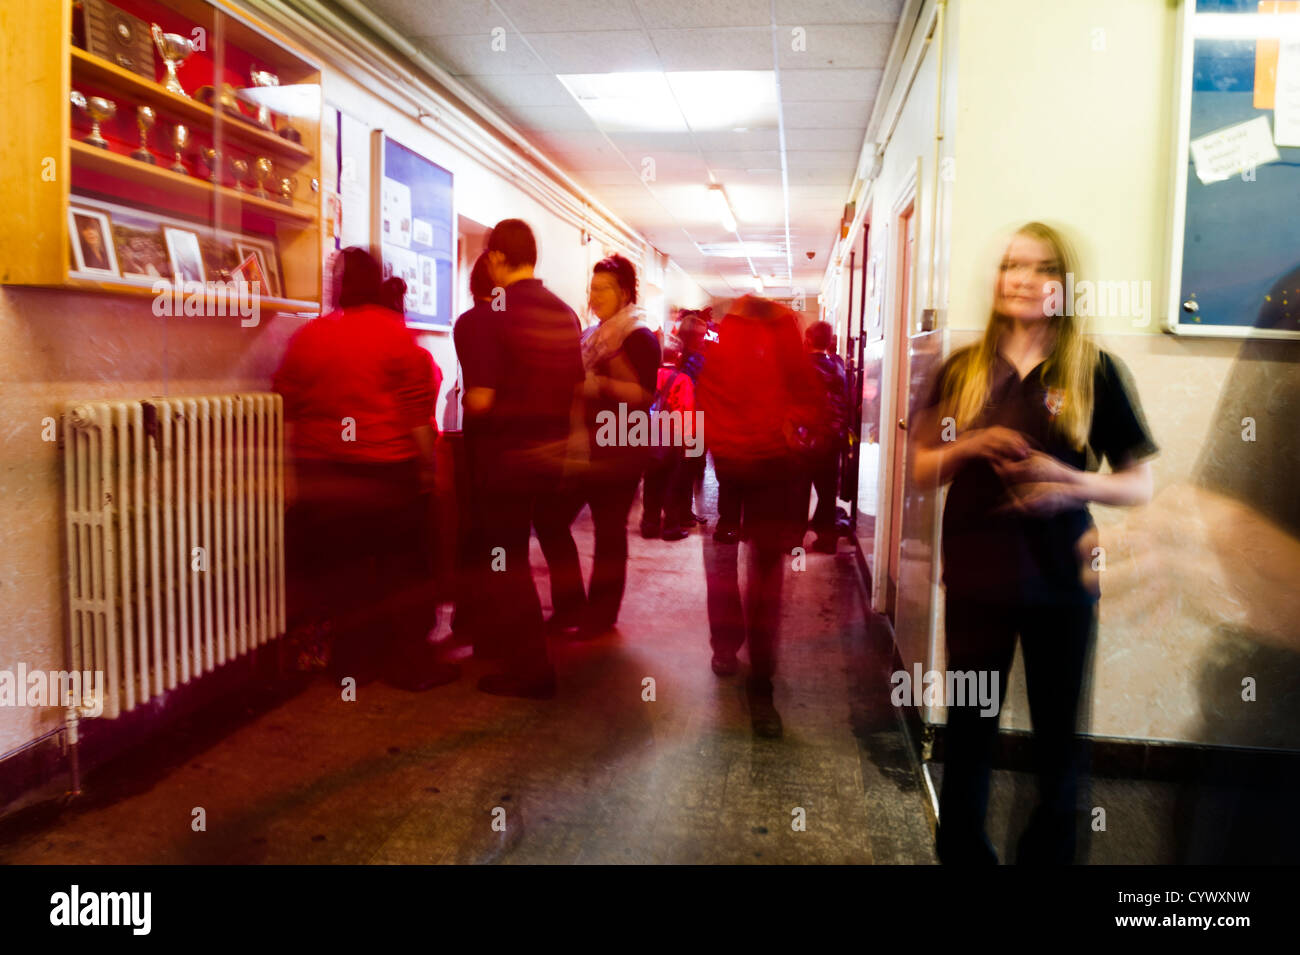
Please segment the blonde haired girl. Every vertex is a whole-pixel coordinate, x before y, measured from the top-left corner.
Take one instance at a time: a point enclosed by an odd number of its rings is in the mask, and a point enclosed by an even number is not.
[[[1021,642],[1035,742],[1040,801],[1018,846],[1017,861],[1067,863],[1074,859],[1075,811],[1084,752],[1075,733],[1095,633],[1098,590],[1092,567],[1095,530],[1087,504],[1138,505],[1150,499],[1152,480],[1148,458],[1157,451],[1123,364],[1086,338],[1074,313],[1060,298],[1075,263],[1069,243],[1052,227],[1034,221],[1014,232],[999,266],[990,321],[981,341],[949,356],[913,429],[912,464],[917,481],[950,487],[943,512],[942,545],[948,670],[995,672],[1003,695],[1018,637]],[[949,701],[938,849],[944,863],[997,863],[997,857],[984,831],[997,712],[982,716],[979,703]],[[1111,465],[1107,473],[1097,471],[1101,457]]]

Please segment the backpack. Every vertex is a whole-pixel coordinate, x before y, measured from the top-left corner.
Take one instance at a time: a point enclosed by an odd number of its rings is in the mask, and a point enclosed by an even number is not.
[[[679,376],[683,374],[683,370],[677,367],[672,375],[667,378],[662,387],[657,390],[649,408],[651,427],[655,427],[655,422],[658,414],[668,412],[668,398]],[[661,463],[667,461],[672,455],[672,447],[656,444],[651,447],[651,457],[653,461]]]

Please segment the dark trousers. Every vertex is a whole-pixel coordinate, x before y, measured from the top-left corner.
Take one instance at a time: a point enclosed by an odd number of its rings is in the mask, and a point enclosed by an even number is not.
[[[681,464],[680,480],[677,485],[681,496],[680,505],[683,520],[689,519],[694,511],[694,496],[696,487],[703,482],[706,466],[706,457],[701,446],[697,448],[701,453],[694,456],[687,455],[684,448]]]
[[[714,456],[714,470],[718,485],[718,495],[717,499],[719,515],[718,522],[720,528],[740,529],[742,503],[740,490],[734,477],[729,476],[725,467],[719,467],[718,457]]]
[[[839,451],[835,450],[819,459],[813,464],[810,485],[816,492],[817,501],[812,520],[813,529],[819,531],[833,530],[838,516],[836,506],[839,472]]]
[[[303,460],[294,463],[298,496],[286,517],[290,617],[294,627],[329,620],[333,637],[332,655],[335,669],[363,680],[385,669],[400,674],[425,662],[426,638],[435,623],[429,545],[425,539],[427,503],[420,491],[418,466],[416,461],[372,464]]]
[[[739,586],[739,546],[716,543],[707,536],[704,541],[707,582],[707,603],[712,649],[716,655],[733,656],[747,643],[751,666],[747,687],[751,696],[771,700],[777,662],[778,628],[785,567],[794,547],[801,543],[806,519],[800,511],[806,504],[806,474],[787,459],[739,463],[714,460],[720,487],[729,486],[737,511],[736,519],[744,528],[746,540],[744,547],[749,563],[744,595]]]
[[[679,529],[689,514],[694,474],[688,462],[695,460],[686,457],[682,447],[665,448],[665,456],[659,460],[653,460],[647,465],[643,487],[643,509],[641,521],[643,526],[655,526],[661,523],[664,529]]]
[[[1033,747],[1038,785],[1038,803],[1017,846],[1017,863],[1071,864],[1076,848],[1077,801],[1086,766],[1086,746],[1076,732],[1096,629],[1096,605],[1032,607],[997,605],[951,597],[946,602],[947,670],[997,672],[1000,695],[1004,696],[1017,638],[1021,641],[1033,734]],[[998,715],[981,716],[979,705],[949,706],[944,741],[944,767],[937,848],[942,863],[996,864],[998,858],[985,832],[993,749],[998,731]]]
[[[533,514],[549,505],[555,495],[555,483],[541,475],[532,480],[515,480],[485,484],[478,498],[477,517],[478,530],[472,545],[479,550],[475,563],[486,571],[476,576],[480,583],[477,595],[474,632],[476,652],[500,660],[508,671],[530,678],[550,669],[544,633],[541,606],[531,570],[529,554]]]
[[[559,616],[575,619],[581,616],[588,625],[596,627],[613,626],[617,619],[625,587],[628,553],[627,518],[640,481],[640,472],[581,481],[540,503],[533,520],[550,572],[554,612]],[[591,509],[595,541],[592,576],[589,591],[584,587],[577,549],[570,527],[584,505]]]

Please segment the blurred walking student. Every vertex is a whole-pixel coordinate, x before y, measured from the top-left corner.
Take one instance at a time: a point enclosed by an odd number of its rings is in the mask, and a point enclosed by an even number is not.
[[[616,254],[594,265],[588,304],[599,321],[582,335],[581,356],[585,377],[581,389],[590,463],[561,493],[539,509],[534,523],[551,574],[554,614],[547,627],[553,631],[577,629],[580,639],[600,637],[616,625],[625,587],[628,551],[627,532],[628,515],[648,459],[650,448],[603,441],[602,417],[647,414],[654,396],[661,349],[657,336],[645,323],[642,310],[637,306],[637,276],[632,262]],[[590,589],[584,589],[577,549],[569,527],[584,505],[591,507],[595,544]]]
[[[556,692],[555,673],[547,654],[541,606],[528,562],[531,524],[544,510],[552,510],[565,464],[574,392],[584,379],[579,320],[574,312],[536,278],[537,244],[530,227],[520,219],[506,219],[494,226],[486,245],[487,267],[493,288],[501,288],[503,309],[487,318],[470,374],[476,380],[465,392],[466,417],[480,416],[476,458],[481,493],[475,508],[480,528],[478,561],[491,569],[484,577],[482,629],[502,663],[502,672],[481,677],[478,689],[492,694],[536,698],[551,698]]]
[[[804,455],[806,436],[821,427],[826,415],[824,394],[804,353],[796,315],[786,307],[753,295],[737,299],[719,327],[719,341],[712,347],[701,374],[698,399],[720,484],[728,482],[734,495],[749,564],[744,598],[739,587],[739,547],[706,544],[705,553],[713,671],[721,677],[739,672],[738,651],[747,645],[751,667],[745,686],[755,735],[772,738],[782,736],[782,723],[773,701],[781,598],[785,569],[806,531],[808,470]]]
[[[688,536],[693,462],[703,459],[703,454],[687,456],[687,446],[699,450],[695,428],[696,405],[693,381],[683,366],[684,355],[670,345],[664,352],[664,361],[658,371],[657,388],[650,410],[652,415],[668,414],[680,416],[683,445],[660,445],[651,448],[643,485],[643,510],[640,525],[641,536],[647,539],[682,540]]]
[[[946,587],[946,641],[948,671],[994,672],[1003,695],[1017,639],[1021,642],[1034,735],[1039,801],[1017,846],[1018,863],[1070,863],[1075,858],[1080,782],[1086,769],[1086,753],[1075,731],[1087,706],[1087,677],[1096,628],[1098,589],[1092,549],[1097,538],[1087,504],[1137,505],[1151,498],[1152,478],[1148,458],[1157,451],[1125,366],[1086,338],[1071,310],[1054,308],[1052,282],[1063,284],[1076,267],[1069,245],[1055,229],[1030,222],[1013,235],[1000,263],[990,321],[981,341],[949,356],[913,432],[913,469],[917,481],[950,485],[942,522],[943,581]],[[997,717],[974,702],[949,701],[937,852],[944,863],[996,864],[998,858],[984,830]],[[1097,462],[1104,457],[1112,470],[1098,474]]]
[[[434,436],[430,424],[436,394],[429,353],[419,347],[399,316],[386,306],[379,265],[367,251],[349,247],[336,259],[338,298],[336,310],[311,321],[293,336],[273,384],[283,396],[293,477],[288,524],[294,617],[303,627],[314,612],[324,616],[332,626],[332,663],[337,673],[364,681],[381,673],[398,685],[418,690],[457,679],[457,667],[436,663],[422,611],[428,583],[424,560],[422,493],[432,488]]]
[[[696,390],[706,356],[709,310],[682,310],[678,325],[678,338],[681,350],[680,366],[691,382],[692,391]],[[681,462],[684,472],[679,483],[680,505],[683,529],[708,522],[695,512],[694,496],[697,487],[702,485],[705,473],[707,456],[701,453],[698,457],[684,456]]]
[[[839,512],[836,504],[839,485],[839,464],[848,436],[848,388],[843,361],[832,350],[834,346],[834,329],[828,322],[821,321],[811,324],[805,334],[805,342],[811,361],[825,392],[829,415],[824,446],[814,450],[810,486],[815,490],[817,501],[810,527],[819,535],[813,546],[819,552],[834,553],[837,549]]]
[[[458,488],[460,495],[459,519],[462,523],[460,555],[461,570],[451,628],[457,637],[472,639],[476,657],[490,659],[502,649],[490,645],[491,632],[482,626],[485,575],[492,572],[487,560],[490,548],[483,542],[481,509],[484,503],[482,487],[487,475],[483,438],[489,422],[486,415],[467,409],[463,421],[463,480]],[[461,369],[463,393],[468,396],[470,390],[496,386],[491,379],[495,350],[492,342],[494,314],[491,308],[493,284],[486,251],[479,255],[472,268],[469,283],[473,305],[458,317],[453,327],[454,343]]]
[[[424,443],[420,449],[421,459],[427,462],[421,483],[420,526],[412,529],[418,545],[418,571],[421,580],[419,594],[412,607],[412,627],[418,620],[426,633],[437,629],[439,597],[437,588],[439,527],[436,512],[434,462],[437,453],[436,447],[441,435],[434,411],[443,380],[442,372],[429,351],[421,347],[420,351],[426,359],[428,386],[435,400],[430,404],[429,432],[419,431],[416,439]],[[381,284],[381,303],[404,319],[408,284],[400,276],[392,275]]]

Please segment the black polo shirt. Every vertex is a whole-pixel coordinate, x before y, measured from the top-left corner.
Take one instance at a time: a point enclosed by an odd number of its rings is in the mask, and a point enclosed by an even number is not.
[[[504,310],[497,311],[488,306],[471,332],[473,354],[466,370],[466,387],[485,387],[495,390],[493,406],[482,425],[481,440],[486,458],[501,468],[529,468],[533,449],[564,446],[570,431],[570,415],[576,387],[585,377],[580,348],[580,324],[574,311],[537,279],[518,280],[504,289]],[[552,461],[557,468],[563,461]]]
[[[943,579],[949,595],[997,603],[1026,604],[1080,604],[1096,599],[1081,579],[1082,562],[1076,549],[1081,536],[1094,525],[1086,505],[1041,518],[1001,509],[1009,502],[1009,490],[988,462],[981,459],[966,462],[953,478],[944,509],[942,529]],[[1157,452],[1128,371],[1118,359],[1102,350],[1094,377],[1094,409],[1085,448],[1075,449],[1053,424],[1055,410],[1070,396],[1057,393],[1043,384],[1041,363],[1024,378],[1000,354],[996,357],[989,402],[970,430],[1001,425],[1024,434],[1031,446],[1079,470],[1098,470],[1102,457],[1115,469],[1130,459],[1139,460]],[[962,351],[947,359],[924,407],[937,406],[945,383]]]

